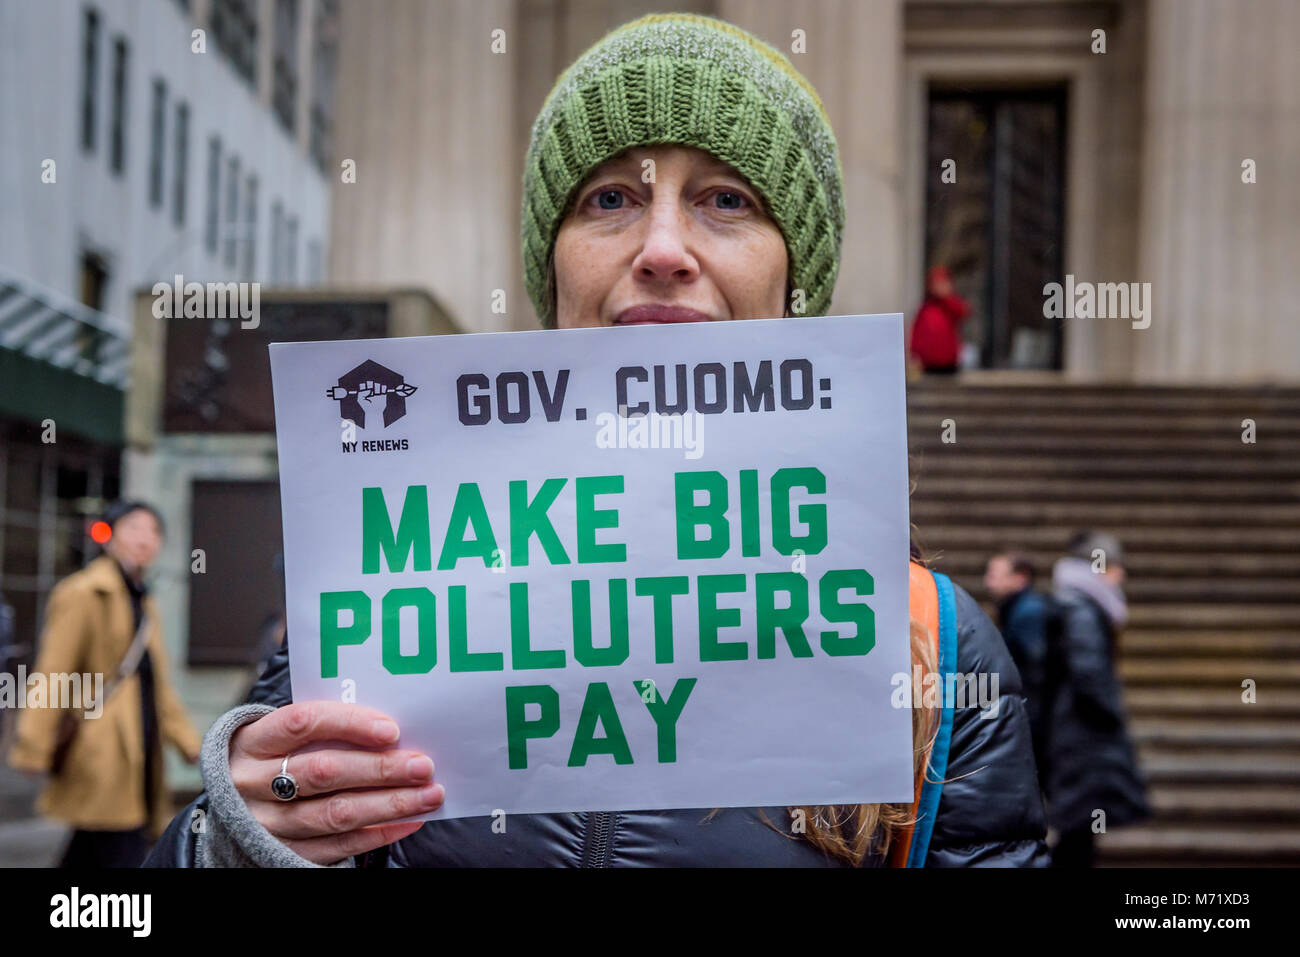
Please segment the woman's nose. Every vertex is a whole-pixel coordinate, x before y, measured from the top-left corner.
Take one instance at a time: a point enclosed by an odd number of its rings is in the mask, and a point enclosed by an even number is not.
[[[698,275],[699,265],[690,249],[686,225],[676,203],[653,203],[645,222],[645,232],[641,249],[634,261],[633,268],[639,277],[651,280],[691,280]]]

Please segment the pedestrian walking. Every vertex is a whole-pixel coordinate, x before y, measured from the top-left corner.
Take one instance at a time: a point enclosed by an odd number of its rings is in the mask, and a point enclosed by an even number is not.
[[[173,814],[163,773],[163,742],[176,746],[190,763],[198,762],[201,739],[172,686],[156,603],[145,578],[162,547],[163,523],[156,510],[142,502],[117,502],[102,518],[111,532],[103,554],[51,590],[33,672],[48,690],[56,687],[60,676],[81,675],[81,702],[54,701],[21,710],[9,764],[27,773],[49,775],[36,806],[40,813],[72,825],[73,833],[61,861],[64,867],[138,867]],[[90,700],[98,683],[85,676],[101,676],[102,692],[97,700]]]

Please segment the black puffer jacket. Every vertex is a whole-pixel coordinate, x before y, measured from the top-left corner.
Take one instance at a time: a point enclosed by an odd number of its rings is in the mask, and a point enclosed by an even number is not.
[[[1047,683],[1049,687],[1044,773],[1051,825],[1062,832],[1091,827],[1096,810],[1104,811],[1106,828],[1138,822],[1151,815],[1132,743],[1126,729],[1126,716],[1114,659],[1114,630],[1102,607],[1082,592],[1074,589],[1060,589],[1055,596],[1062,613],[1061,639],[1049,647]]]
[[[491,817],[428,822],[411,836],[355,860],[358,866],[419,867],[496,866],[835,866],[843,862],[828,858],[802,838],[790,837],[790,815],[786,808],[723,809],[709,819],[709,810],[636,811],[613,813],[583,812],[509,816],[504,834],[493,832]],[[958,633],[957,670],[964,673],[998,673],[1001,698],[994,715],[985,718],[977,705],[954,711],[947,775],[929,847],[927,866],[1046,866],[1045,825],[1020,678],[998,630],[966,592],[955,587]],[[196,867],[195,820],[210,812],[207,791],[175,817],[144,866],[159,867]],[[291,702],[287,650],[281,650],[272,660],[248,699],[277,707]],[[870,857],[863,866],[883,866],[884,860]]]

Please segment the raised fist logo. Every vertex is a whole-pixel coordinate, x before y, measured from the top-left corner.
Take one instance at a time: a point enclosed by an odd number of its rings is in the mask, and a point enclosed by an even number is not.
[[[342,419],[350,420],[359,428],[365,428],[366,408],[361,405],[362,401],[373,410],[375,400],[381,398],[385,400],[383,412],[383,424],[386,428],[406,413],[406,399],[416,391],[417,387],[405,383],[403,376],[388,369],[371,360],[367,360],[339,378],[337,385],[325,390],[326,397],[340,402],[340,414]]]

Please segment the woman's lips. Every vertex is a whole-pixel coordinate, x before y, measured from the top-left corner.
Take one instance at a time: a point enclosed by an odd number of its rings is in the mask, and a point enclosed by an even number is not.
[[[624,310],[615,317],[614,324],[619,325],[713,321],[712,317],[704,313],[686,307],[650,304],[634,306]]]

